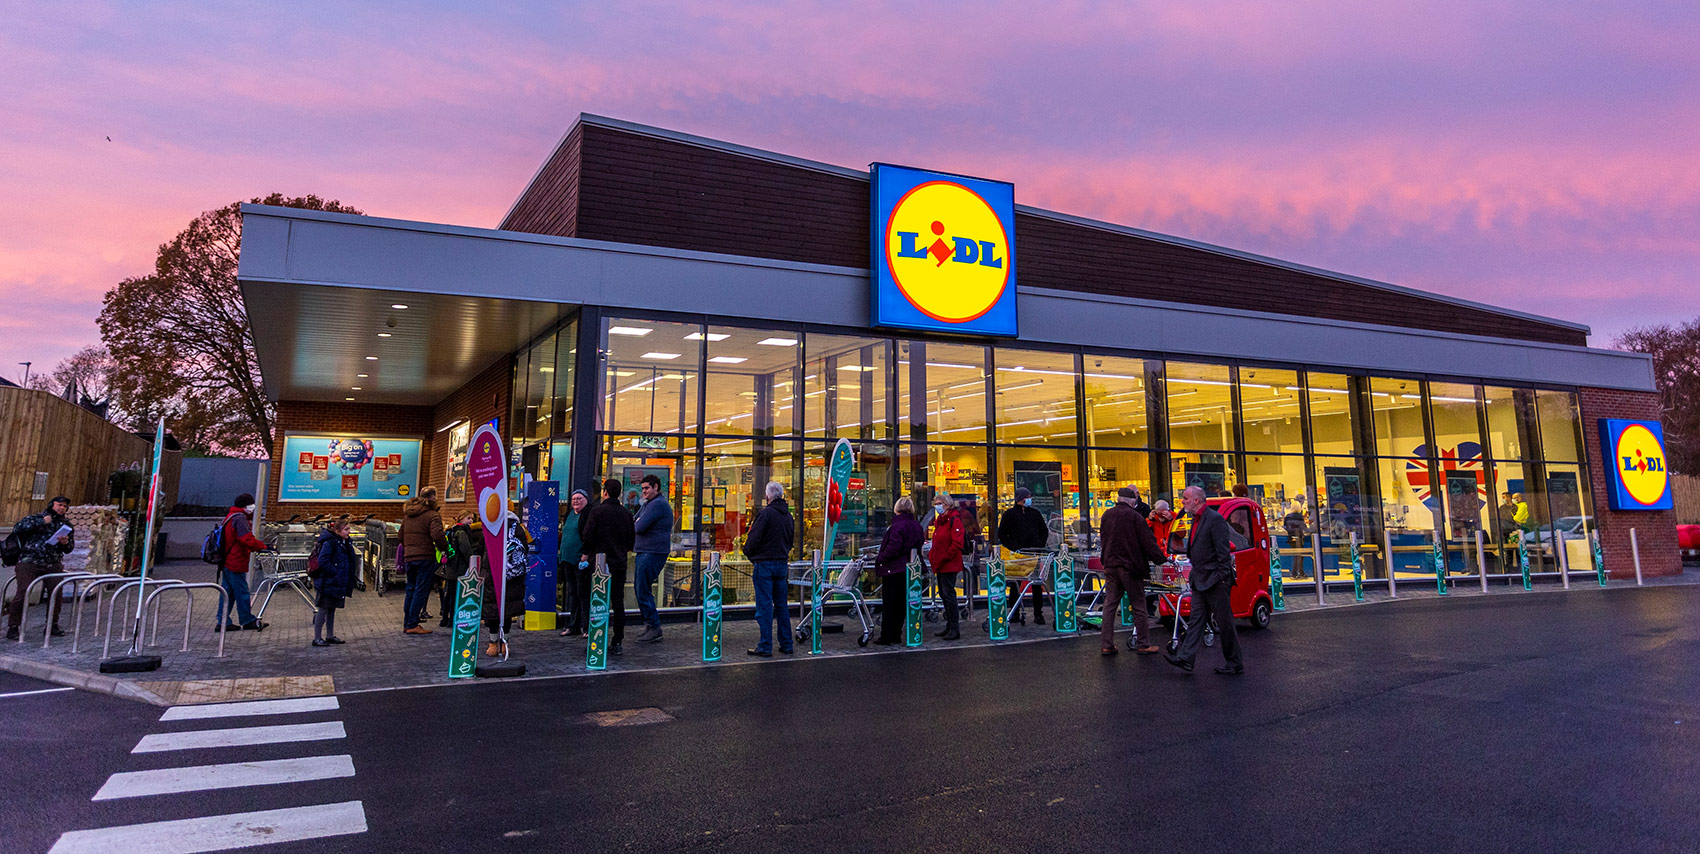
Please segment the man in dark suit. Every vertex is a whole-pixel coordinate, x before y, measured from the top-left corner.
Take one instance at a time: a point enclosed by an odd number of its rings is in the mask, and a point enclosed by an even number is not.
[[[1203,489],[1190,485],[1182,494],[1183,507],[1192,516],[1193,524],[1185,545],[1191,564],[1191,617],[1177,652],[1165,655],[1169,663],[1190,672],[1210,618],[1214,618],[1226,665],[1216,668],[1218,674],[1239,675],[1244,672],[1229,595],[1234,581],[1234,563],[1228,522],[1215,510],[1208,506]]]

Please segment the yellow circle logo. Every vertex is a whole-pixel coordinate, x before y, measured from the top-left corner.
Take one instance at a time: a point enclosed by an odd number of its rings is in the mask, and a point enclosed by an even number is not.
[[[1657,504],[1663,497],[1667,487],[1668,475],[1665,465],[1665,454],[1659,439],[1643,425],[1631,424],[1622,431],[1616,442],[1615,456],[1621,482],[1624,488],[1635,501],[1644,505]]]
[[[957,323],[974,320],[995,306],[1009,281],[1009,237],[992,208],[979,195],[961,184],[948,181],[931,181],[917,185],[894,205],[884,237],[885,253],[893,280],[915,309],[938,321]]]

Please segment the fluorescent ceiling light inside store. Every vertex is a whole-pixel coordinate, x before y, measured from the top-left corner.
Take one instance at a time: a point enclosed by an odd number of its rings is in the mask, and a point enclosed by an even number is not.
[[[761,345],[776,346],[794,346],[798,343],[797,339],[791,338],[772,337],[756,342]]]
[[[715,356],[708,359],[710,363],[731,364],[738,364],[747,361],[747,357],[719,356]]]
[[[678,358],[683,354],[676,353],[654,352],[642,354],[641,358],[656,360],[670,360]]]
[[[652,332],[653,328],[647,328],[620,326],[614,326],[609,328],[608,332],[612,335],[617,335],[637,337],[646,336]]]
[[[707,340],[713,342],[723,341],[731,337],[729,334],[721,333],[708,333],[694,332],[684,336],[684,340],[693,341]]]

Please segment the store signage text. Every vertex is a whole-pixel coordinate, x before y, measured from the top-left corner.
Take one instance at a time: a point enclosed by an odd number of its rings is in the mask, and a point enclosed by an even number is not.
[[[983,335],[1012,336],[1017,334],[1013,185],[883,164],[871,167],[873,210],[871,323],[882,326]]]
[[[1600,419],[1599,424],[1602,448],[1607,458],[1609,506],[1614,510],[1664,510],[1674,508],[1660,422],[1622,419]]]

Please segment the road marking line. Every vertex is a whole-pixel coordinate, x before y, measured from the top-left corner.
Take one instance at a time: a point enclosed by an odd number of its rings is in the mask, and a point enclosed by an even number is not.
[[[298,782],[355,776],[351,755],[339,755],[185,767],[113,774],[91,800],[97,801],[123,798]]]
[[[74,690],[74,688],[68,687],[60,687],[62,688],[42,689],[0,694],[0,698],[7,698],[27,696],[40,694],[61,692]]]
[[[162,716],[161,721],[191,720],[224,717],[279,714],[334,710],[339,708],[338,699],[334,696],[310,697],[204,705],[176,706],[169,709]]]
[[[191,854],[334,836],[363,833],[368,830],[362,801],[289,808],[67,832],[61,835],[48,854],[108,854],[114,850],[126,854]]]
[[[343,723],[338,721],[320,723],[262,726],[152,734],[145,736],[132,751],[131,754],[202,748],[227,747],[340,739],[347,737]]]

